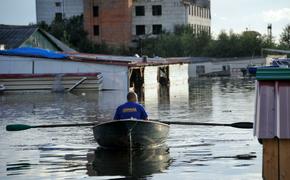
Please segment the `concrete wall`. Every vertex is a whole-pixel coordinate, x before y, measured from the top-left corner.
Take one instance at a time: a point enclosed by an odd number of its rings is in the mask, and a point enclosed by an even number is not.
[[[181,25],[190,24],[193,28],[197,26],[206,28],[208,30],[211,24],[210,15],[210,8],[207,8],[208,17],[193,16],[195,15],[189,13],[189,8],[194,7],[179,0],[156,0],[152,1],[144,0],[105,0],[107,1],[99,0],[84,0],[84,19],[85,29],[88,33],[88,38],[96,42],[105,42],[112,45],[130,45],[132,40],[136,39],[136,25],[145,25],[145,34],[150,35],[152,34],[152,25],[162,25],[162,30],[173,32],[176,25]],[[162,5],[162,16],[152,16],[152,5]],[[145,16],[136,16],[135,7],[138,6],[145,6]],[[93,17],[93,6],[99,6],[99,17]],[[99,35],[94,35],[94,26],[99,25]]]
[[[173,65],[169,66],[169,70],[170,86],[169,94],[170,102],[174,104],[174,102],[183,102],[183,103],[185,106],[187,102],[188,104],[188,95],[189,91],[188,78],[189,78],[188,73],[188,64],[175,64],[177,65]]]
[[[186,83],[188,83],[188,64],[176,64],[174,65],[170,65],[169,68],[169,74],[170,86],[174,86]]]
[[[132,14],[133,18],[132,27],[132,31],[133,35],[136,35],[135,25],[146,25],[146,34],[152,34],[152,24],[162,24],[163,30],[173,32],[176,25],[182,25],[187,24],[192,25],[193,29],[197,25],[208,29],[211,25],[210,13],[210,8],[205,8],[197,7],[196,4],[185,4],[179,0],[162,0],[154,1],[140,0],[136,0],[133,4],[133,9]],[[162,16],[152,16],[152,5],[162,5]],[[145,16],[136,16],[135,11],[135,6],[145,6]],[[204,12],[203,16],[194,13],[195,10],[197,13],[197,8],[199,9],[198,12]]]
[[[157,91],[159,84],[157,81],[158,71],[158,67],[156,66],[147,66],[149,67],[145,67],[144,72],[144,93],[145,91],[144,99],[144,103],[147,105],[151,104],[152,105],[156,105],[158,102],[158,93]]]
[[[201,31],[206,31],[210,32],[211,22],[211,12],[210,8],[205,8],[197,6],[193,4],[191,4],[187,6],[187,20],[188,18],[187,24],[191,25],[195,33],[199,33]]]
[[[45,21],[48,25],[49,24],[53,21],[55,17],[55,13],[63,13],[63,17],[68,18],[74,16],[83,14],[83,0],[36,0],[36,12],[37,22]],[[58,7],[56,6],[55,2],[60,2],[62,6]]]
[[[152,25],[155,24],[162,24],[162,29],[168,31],[173,31],[175,25],[179,25],[186,24],[186,8],[180,0],[160,0],[154,1],[140,0],[136,0],[133,5],[132,12],[133,21],[132,22],[132,31],[133,35],[136,35],[136,30],[135,26],[138,25],[145,25],[146,27],[146,31],[145,29],[146,34],[151,34],[152,32]],[[155,5],[162,5],[162,15],[160,16],[153,16],[152,13],[152,6]],[[135,11],[135,6],[145,6],[145,16],[136,16]]]
[[[188,103],[188,64],[176,64],[174,65],[169,65],[169,73],[170,85],[168,91],[169,92],[168,97],[166,97],[166,93],[162,92],[161,91],[160,86],[157,80],[158,72],[158,66],[149,66],[145,67],[144,74],[144,88],[145,96],[144,101],[145,105],[149,105],[150,103],[150,107],[156,107],[154,110],[154,108],[149,111],[154,114],[154,111],[156,111],[158,106],[160,102],[160,98],[167,98],[171,102],[177,102],[175,101],[181,102]],[[165,88],[167,87],[162,87]]]
[[[158,85],[157,79],[158,73],[158,66],[147,66],[146,68],[145,66],[144,73],[144,85],[145,91],[148,90],[153,89],[151,88],[156,88]]]
[[[98,64],[77,62],[73,62],[65,60],[64,61],[58,60],[50,60],[39,58],[30,58],[7,56],[0,56],[0,74],[31,74],[34,72],[35,74],[52,73],[82,73],[97,72],[101,72],[103,76],[103,89],[128,90],[128,66],[121,66]]]

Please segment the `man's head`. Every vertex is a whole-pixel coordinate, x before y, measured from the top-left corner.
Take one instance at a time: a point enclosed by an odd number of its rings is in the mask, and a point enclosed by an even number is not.
[[[127,95],[127,101],[130,102],[137,102],[138,98],[137,94],[134,92],[129,92]]]

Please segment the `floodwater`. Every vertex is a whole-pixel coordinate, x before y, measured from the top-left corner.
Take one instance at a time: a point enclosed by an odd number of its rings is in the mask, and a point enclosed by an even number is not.
[[[100,149],[94,141],[91,127],[81,127],[32,129],[15,132],[5,132],[6,125],[17,123],[32,125],[66,123],[78,123],[108,120],[112,118],[114,110],[118,104],[124,101],[126,93],[115,91],[103,91],[101,92],[89,92],[73,94],[53,94],[49,93],[27,94],[7,94],[0,97],[0,179],[77,179],[81,178],[104,179],[119,179],[131,177],[146,179],[212,179],[216,180],[233,179],[261,179],[262,157],[262,147],[253,136],[252,130],[223,127],[189,126],[171,125],[170,132],[166,145],[160,149],[129,152],[117,151],[111,151]],[[202,79],[190,81],[189,85],[174,87],[170,91],[162,89],[145,92],[145,98],[143,102],[152,119],[157,119],[175,121],[230,123],[245,121],[253,121],[254,115],[255,89],[255,81],[250,79],[227,79]]]

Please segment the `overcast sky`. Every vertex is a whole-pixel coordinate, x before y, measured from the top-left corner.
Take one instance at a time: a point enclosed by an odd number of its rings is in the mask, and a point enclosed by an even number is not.
[[[228,31],[231,29],[235,32],[241,32],[247,28],[251,30],[256,30],[263,34],[267,33],[267,24],[272,22],[273,26],[273,32],[274,36],[279,37],[279,35],[286,24],[290,24],[290,0],[212,0],[211,6],[212,10],[212,32],[216,35],[222,30]],[[36,22],[35,7],[35,0],[0,0],[0,24],[19,24],[24,25]]]

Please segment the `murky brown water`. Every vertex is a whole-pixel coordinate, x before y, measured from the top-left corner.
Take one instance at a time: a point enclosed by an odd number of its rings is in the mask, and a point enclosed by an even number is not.
[[[156,150],[132,152],[130,157],[127,152],[117,151],[105,151],[97,148],[97,144],[94,142],[92,130],[88,127],[66,128],[34,129],[16,132],[5,132],[6,124],[20,123],[33,125],[38,124],[71,123],[92,122],[96,117],[100,120],[111,118],[116,106],[124,101],[124,92],[110,91],[98,92],[100,93],[72,94],[24,94],[4,95],[0,96],[0,163],[0,179],[64,179],[90,178],[97,179],[123,178],[127,176],[142,177],[146,179],[249,179],[261,179],[261,146],[253,136],[252,130],[246,130],[227,127],[184,126],[172,125],[166,147]],[[162,89],[145,94],[145,106],[151,118],[176,121],[230,123],[244,121],[253,121],[255,94],[255,84],[253,80],[245,79],[204,79],[192,81],[183,87],[173,87],[177,89],[168,91]],[[237,157],[244,154],[258,156],[247,161]]]

